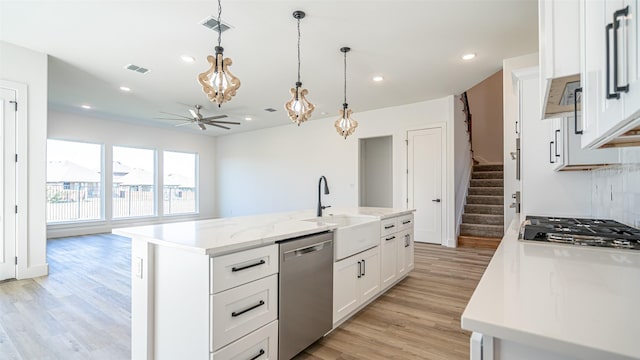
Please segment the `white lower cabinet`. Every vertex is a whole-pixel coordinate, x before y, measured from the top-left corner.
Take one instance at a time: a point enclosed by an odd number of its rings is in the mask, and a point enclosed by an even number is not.
[[[361,305],[376,295],[380,290],[380,267],[379,248],[376,247],[334,263],[334,300],[333,321],[334,325],[355,310]]]
[[[406,231],[403,237],[403,243],[402,243],[404,255],[404,262],[407,273],[414,269],[414,233],[413,229]]]
[[[222,347],[276,319],[278,308],[278,278],[276,274],[245,284],[211,296],[211,337],[212,351],[216,351]]]
[[[392,285],[398,279],[399,271],[403,269],[401,265],[403,259],[399,259],[401,254],[404,259],[404,252],[400,253],[398,245],[401,239],[397,237],[400,235],[394,234],[381,237],[380,244],[380,248],[381,266],[380,270],[381,274],[381,288],[384,289]]]
[[[230,344],[223,348],[211,354],[210,360],[278,360],[278,321],[276,320]]]

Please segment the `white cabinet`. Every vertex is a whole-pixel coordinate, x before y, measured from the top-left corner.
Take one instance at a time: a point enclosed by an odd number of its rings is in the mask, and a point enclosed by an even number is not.
[[[576,133],[575,128],[576,123],[573,116],[571,117],[551,119],[551,131],[549,141],[554,143],[549,150],[549,157],[556,171],[579,170],[587,170],[619,162],[619,149],[592,149],[582,148],[580,135]]]
[[[372,298],[380,291],[380,268],[379,247],[376,247],[334,263],[334,300],[333,321],[334,325],[355,310]]]
[[[393,224],[392,228],[386,229],[388,234],[381,237],[380,242],[380,249],[381,265],[380,269],[381,275],[381,288],[385,289],[393,285],[409,271],[409,264],[413,269],[413,214],[382,220],[381,230]]]
[[[272,245],[211,258],[210,274],[212,294],[238,286],[273,274],[278,273],[279,261],[278,245]]]
[[[602,1],[580,0],[580,11],[582,22],[580,26],[581,41],[581,69],[583,96],[582,147],[595,148],[628,142],[626,145],[640,145],[640,139],[634,137],[633,129],[640,130],[640,83],[638,47],[638,0],[612,0]],[[617,137],[621,134],[628,134],[625,138]]]
[[[234,342],[210,355],[210,360],[230,360],[245,359],[268,360],[278,360],[278,321],[273,321],[268,325],[261,328]]]

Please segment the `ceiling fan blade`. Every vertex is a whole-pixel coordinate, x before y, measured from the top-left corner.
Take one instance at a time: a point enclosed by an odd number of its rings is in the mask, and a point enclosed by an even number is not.
[[[198,125],[200,128],[200,129],[204,131],[205,129],[206,131],[206,126],[204,124],[200,123],[198,123]]]
[[[217,123],[226,124],[239,125],[242,123],[238,122],[224,121],[210,120],[206,120],[207,123]],[[203,121],[205,121],[204,119]]]
[[[207,123],[207,125],[213,126],[221,128],[228,130],[231,128],[227,127],[213,123]]]
[[[218,115],[216,116],[211,116],[200,119],[202,120],[214,120],[229,117],[226,115]]]
[[[178,120],[183,121],[186,119],[180,118],[167,118],[159,117],[155,117],[151,119],[169,120]]]
[[[194,123],[190,121],[189,122],[185,122],[180,124],[173,125],[176,127],[187,125]]]
[[[189,109],[189,111],[191,114],[193,118],[198,118],[198,116],[196,112],[194,111],[195,110]]]
[[[193,119],[190,117],[185,116],[177,114],[166,112],[161,112],[161,113],[170,115],[179,117],[184,119],[191,120]]]

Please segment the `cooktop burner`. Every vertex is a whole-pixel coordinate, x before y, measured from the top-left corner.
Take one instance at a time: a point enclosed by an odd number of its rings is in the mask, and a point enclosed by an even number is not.
[[[542,241],[562,243],[587,246],[592,246],[616,248],[640,250],[640,230],[633,228],[612,220],[596,219],[568,218],[563,218],[532,216],[527,216],[521,227],[519,238],[523,240]]]

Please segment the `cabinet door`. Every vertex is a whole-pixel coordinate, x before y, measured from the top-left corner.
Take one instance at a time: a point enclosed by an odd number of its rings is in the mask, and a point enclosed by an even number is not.
[[[358,254],[334,263],[334,289],[333,294],[334,298],[333,305],[333,322],[334,324],[340,320],[358,307],[359,303],[359,298],[358,281],[360,277],[361,265],[361,260]]]
[[[359,279],[360,298],[360,302],[363,303],[375,296],[380,290],[380,257],[378,248],[375,248],[361,254],[362,262],[362,275]]]
[[[626,57],[626,70],[626,81],[629,87],[629,91],[625,94],[624,109],[624,115],[625,119],[637,118],[640,113],[640,37],[638,23],[639,0],[626,0],[625,5],[629,7],[629,14],[624,21],[623,37],[624,43],[620,45],[625,47]]]
[[[407,272],[407,267],[405,249],[405,245],[409,236],[409,230],[405,230],[399,234],[397,241],[397,270],[398,278],[404,276]]]
[[[398,268],[398,253],[399,233],[396,233],[381,237],[380,253],[381,261],[381,270],[380,268],[382,287],[383,289],[389,286],[395,282],[398,276],[397,272]]]
[[[412,228],[406,235],[409,235],[405,238],[404,247],[404,258],[406,266],[406,270],[407,272],[411,271],[414,267],[414,233]]]
[[[565,167],[565,156],[564,145],[565,147],[564,135],[563,122],[566,121],[566,118],[557,118],[552,120],[551,133],[551,140],[554,144],[552,148],[552,157],[555,163],[555,169],[559,169]]]

